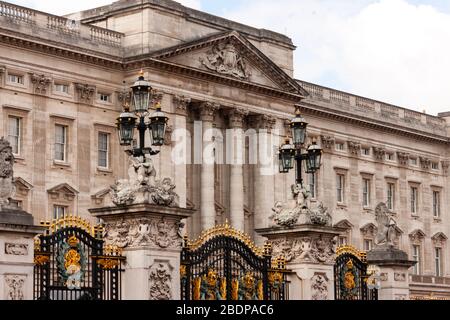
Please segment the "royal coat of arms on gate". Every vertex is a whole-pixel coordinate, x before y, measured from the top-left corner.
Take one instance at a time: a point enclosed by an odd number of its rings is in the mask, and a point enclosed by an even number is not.
[[[352,259],[348,259],[347,263],[345,265],[342,269],[340,273],[340,278],[341,290],[343,293],[343,298],[347,300],[353,300],[357,298],[358,294],[358,288],[359,278],[357,270],[354,267]]]
[[[67,241],[62,241],[59,245],[58,254],[56,260],[57,260],[58,272],[62,279],[63,285],[67,287],[70,290],[81,289],[81,284],[84,278],[86,270],[86,258],[85,253],[81,244],[79,240],[75,236],[71,236]]]

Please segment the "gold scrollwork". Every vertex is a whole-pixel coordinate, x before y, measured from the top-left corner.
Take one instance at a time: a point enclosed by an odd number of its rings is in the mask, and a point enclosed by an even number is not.
[[[201,298],[201,291],[200,293],[201,287],[201,281],[202,281],[201,277],[197,277],[193,279],[193,300],[200,300]]]
[[[233,300],[237,301],[239,298],[239,280],[237,279],[232,279],[232,289],[231,296],[232,300]]]
[[[344,254],[351,254],[357,257],[361,260],[364,261],[366,257],[366,253],[363,251],[358,250],[356,247],[349,245],[344,245],[339,247],[338,247],[336,251],[336,258]]]
[[[41,266],[49,262],[50,258],[49,255],[46,255],[38,254],[34,256],[34,264],[40,266]]]
[[[103,270],[110,270],[114,269],[120,264],[120,260],[119,259],[109,258],[102,258],[97,260],[97,264],[101,266]]]
[[[63,218],[59,219],[55,219],[51,221],[41,221],[40,225],[47,228],[47,234],[52,234],[57,232],[58,230],[70,227],[75,227],[83,230],[88,233],[92,236],[98,239],[102,239],[103,230],[103,226],[99,225],[94,226],[87,220],[80,217],[81,216],[68,215]]]

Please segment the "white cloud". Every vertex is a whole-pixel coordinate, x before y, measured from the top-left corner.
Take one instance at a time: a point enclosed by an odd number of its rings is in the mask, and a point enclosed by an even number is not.
[[[295,55],[295,71],[297,78],[332,86],[357,94],[392,103],[433,114],[450,110],[450,92],[449,88],[450,58],[450,15],[439,12],[431,6],[409,4],[406,0],[380,0],[376,2],[368,0],[353,1],[313,0],[279,0],[275,2],[267,0],[248,0],[244,5],[225,13],[228,18],[252,25],[288,34],[299,47]]]

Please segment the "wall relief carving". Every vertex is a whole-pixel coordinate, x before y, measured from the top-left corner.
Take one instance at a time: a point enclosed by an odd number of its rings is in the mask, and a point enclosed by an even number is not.
[[[11,255],[28,255],[28,245],[26,244],[9,243],[5,243],[5,253]]]
[[[165,262],[166,263],[156,262],[150,269],[150,274],[149,278],[150,286],[150,300],[168,300],[172,299],[172,295],[171,288],[172,277],[169,264]]]
[[[234,45],[230,42],[229,42],[225,44],[218,44],[214,46],[211,50],[207,52],[205,56],[200,58],[200,63],[208,69],[209,69],[225,75],[230,75],[237,78],[243,79],[247,79],[252,75],[243,57]]]
[[[8,206],[10,198],[14,196],[15,192],[15,188],[13,176],[13,172],[14,158],[10,144],[7,140],[2,137],[0,140],[0,211],[3,206]]]
[[[32,74],[31,75],[31,82],[33,83],[34,87],[34,91],[36,94],[40,94],[44,95],[47,94],[48,89],[52,79],[44,75]]]
[[[6,293],[7,291],[6,298],[8,300],[24,300],[23,286],[25,281],[26,277],[25,275],[5,275]]]
[[[182,244],[182,237],[181,233],[184,226],[183,222],[169,222],[164,219],[158,219],[134,219],[111,222],[105,225],[104,237],[107,244],[115,245],[121,248],[143,246],[150,246],[163,249],[170,248],[181,248]]]
[[[324,275],[320,274],[316,274],[312,277],[311,282],[311,294],[312,300],[328,300],[328,283],[327,279]]]

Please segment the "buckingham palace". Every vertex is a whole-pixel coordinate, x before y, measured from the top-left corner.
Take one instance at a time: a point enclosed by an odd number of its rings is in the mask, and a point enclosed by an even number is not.
[[[151,240],[158,244],[161,255],[136,269],[136,274],[146,279],[151,298],[179,298],[183,293],[183,272],[178,273],[180,251],[172,250],[166,264],[163,251],[184,241],[193,248],[224,228],[251,247],[267,247],[269,238],[273,256],[282,255],[287,268],[296,271],[289,275],[291,299],[333,299],[333,273],[319,264],[332,264],[328,251],[322,249],[322,242],[341,248],[350,248],[363,260],[377,246],[382,218],[388,213],[385,242],[393,249],[406,254],[401,269],[380,273],[380,283],[404,283],[402,294],[392,294],[391,299],[450,299],[450,252],[448,246],[450,231],[449,167],[450,163],[450,112],[431,115],[294,78],[294,51],[298,50],[290,37],[265,29],[260,29],[189,8],[170,0],[120,0],[108,5],[64,16],[57,16],[0,1],[0,136],[5,137],[0,148],[10,148],[14,159],[13,193],[2,204],[32,214],[34,228],[50,227],[50,234],[64,227],[60,222],[66,218],[81,225],[103,223],[105,239],[126,250]],[[32,276],[23,270],[13,277],[3,263],[10,256],[33,256],[33,240],[26,247],[9,236],[7,223],[0,224],[0,247],[0,278],[10,298],[27,298],[16,287],[33,292]],[[154,222],[156,212],[145,218],[146,204],[128,209],[122,220],[115,218],[116,208],[141,201],[139,197],[125,192],[143,185],[154,186],[147,190],[154,204],[167,209],[154,209],[169,218]],[[310,206],[323,215],[317,219],[320,229],[302,229],[301,215]],[[136,236],[123,236],[124,224],[132,213],[137,215]],[[199,293],[191,292],[194,298],[217,298],[224,286],[204,296]],[[82,243],[82,239],[68,238],[65,254]],[[139,99],[149,99],[150,110],[138,111]],[[124,279],[124,292],[140,279]],[[137,249],[126,254],[127,262],[137,260]],[[166,288],[161,273],[178,284]],[[170,236],[159,242],[152,237],[153,232]],[[158,140],[158,124],[165,125],[163,137]],[[356,266],[346,260],[345,275]],[[130,121],[137,131],[125,132]],[[149,95],[139,96],[141,88],[148,89]],[[305,263],[311,268],[304,272],[299,266]],[[144,159],[133,164],[133,156]],[[177,220],[180,228],[170,229]],[[72,272],[61,274],[69,280]],[[109,218],[115,227],[108,228]]]

